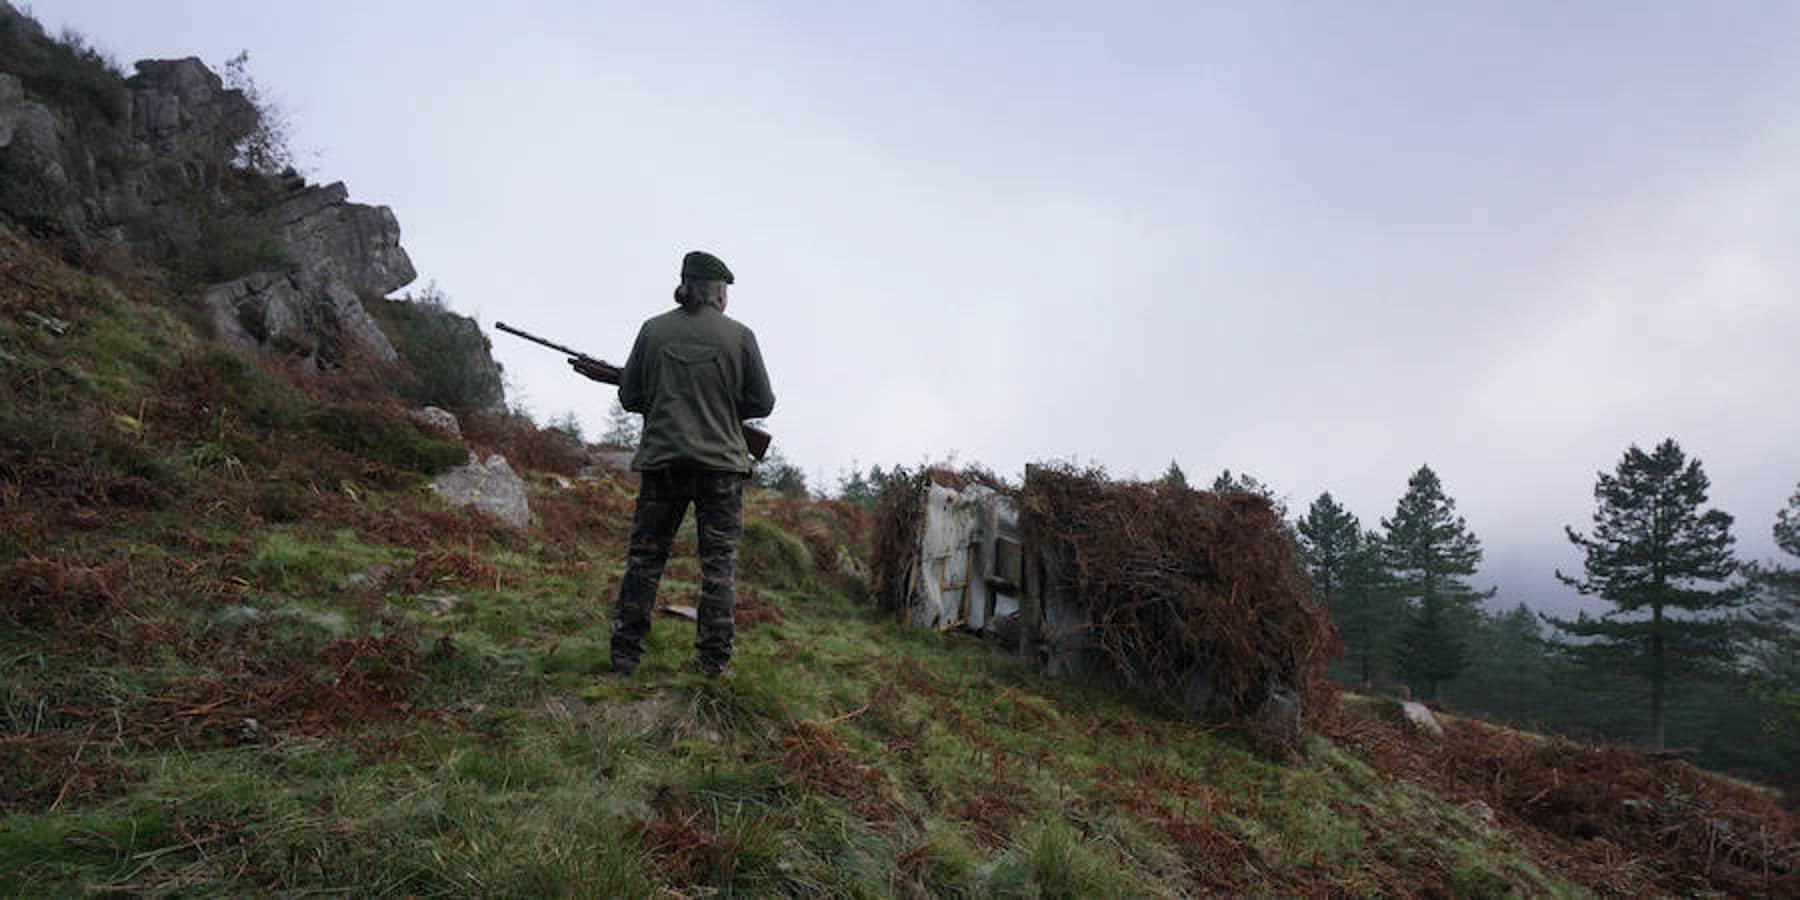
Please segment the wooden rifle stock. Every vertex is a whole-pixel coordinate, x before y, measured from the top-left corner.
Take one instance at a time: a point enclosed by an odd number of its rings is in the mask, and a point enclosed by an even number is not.
[[[617,386],[620,382],[622,371],[619,367],[599,359],[510,326],[502,322],[495,322],[497,329],[557,351],[570,357],[570,365],[580,374],[592,380]],[[768,431],[746,423],[739,423],[750,455],[759,462],[764,458],[772,441],[772,436]]]

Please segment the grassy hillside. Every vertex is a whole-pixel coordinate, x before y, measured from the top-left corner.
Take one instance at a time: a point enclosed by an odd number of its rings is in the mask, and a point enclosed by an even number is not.
[[[717,682],[687,674],[692,623],[660,616],[637,678],[606,679],[607,605],[617,587],[634,486],[628,474],[572,478],[529,472],[536,523],[522,532],[444,505],[422,487],[426,474],[461,461],[468,450],[416,427],[370,383],[349,378],[296,385],[214,347],[152,273],[83,271],[0,228],[0,882],[4,894],[322,892],[407,895],[951,895],[1060,896],[1272,893],[1581,895],[1590,891],[1779,893],[1794,887],[1794,823],[1755,792],[1633,757],[1589,765],[1609,752],[1456,722],[1441,742],[1403,730],[1380,703],[1347,702],[1291,761],[1259,757],[1241,738],[1101,688],[1047,680],[975,639],[914,631],[856,600],[868,526],[856,507],[752,494],[742,555],[737,677]],[[665,582],[664,601],[689,604],[697,586],[690,522]]]

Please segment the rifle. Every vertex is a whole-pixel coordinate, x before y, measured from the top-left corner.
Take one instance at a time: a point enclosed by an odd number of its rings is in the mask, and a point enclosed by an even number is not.
[[[576,372],[594,381],[617,386],[622,376],[621,368],[589,355],[512,327],[502,322],[495,322],[497,329],[557,351],[570,357],[569,363]],[[747,423],[739,423],[750,455],[759,462],[765,457],[773,436],[769,432]]]

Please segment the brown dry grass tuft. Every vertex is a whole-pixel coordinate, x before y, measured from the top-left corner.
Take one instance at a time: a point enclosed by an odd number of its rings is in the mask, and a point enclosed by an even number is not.
[[[782,767],[791,777],[811,790],[826,793],[845,802],[860,815],[872,822],[889,822],[898,817],[913,818],[913,814],[897,796],[882,771],[846,746],[828,726],[799,720],[780,741]]]
[[[919,562],[918,535],[924,513],[928,480],[925,472],[910,479],[890,484],[878,498],[871,569],[876,608],[892,613],[903,613],[909,601],[910,576]]]
[[[1028,817],[1028,810],[1016,798],[1000,793],[989,792],[975,794],[950,802],[945,810],[948,814],[969,824],[979,843],[989,849],[1004,847],[1011,841],[1020,824]]]
[[[563,543],[602,541],[622,545],[629,534],[635,507],[636,475],[626,472],[606,471],[576,481],[569,487],[533,499],[533,509],[539,530]]]
[[[217,745],[256,739],[263,733],[340,736],[355,739],[372,725],[400,720],[412,713],[411,693],[422,680],[416,636],[404,631],[335,640],[309,656],[277,649],[271,640],[250,629],[226,632],[214,629],[181,645],[181,654],[211,662],[206,671],[169,682],[131,718],[125,735],[146,746]]]
[[[1454,804],[1486,804],[1500,821],[1535,846],[1536,856],[1559,875],[1599,891],[1682,895],[1717,892],[1733,896],[1800,896],[1800,820],[1764,793],[1710,774],[1684,761],[1655,757],[1640,749],[1614,744],[1590,744],[1526,734],[1470,720],[1450,719],[1441,741],[1414,734],[1394,718],[1345,708],[1330,724],[1331,738],[1360,752],[1382,775],[1423,784]]]
[[[392,585],[406,591],[415,592],[449,586],[496,586],[500,580],[498,570],[473,553],[443,549],[424,551],[392,576]]]
[[[11,562],[0,571],[0,618],[13,626],[36,630],[64,630],[85,628],[109,615],[118,601],[112,577],[96,568],[53,559],[28,557]]]
[[[0,734],[0,812],[54,810],[66,803],[90,803],[119,793],[128,781],[128,770],[110,755],[111,747],[103,740],[95,740],[96,726],[80,732],[47,731],[18,734]]]
[[[701,803],[679,790],[661,787],[651,801],[657,815],[639,826],[638,837],[640,845],[656,862],[662,880],[668,885],[696,885],[729,881],[736,871],[744,834],[717,828],[708,820],[713,818]]]
[[[739,583],[736,589],[734,612],[734,624],[741,629],[768,623],[778,623],[782,621],[781,610],[753,587]],[[616,584],[608,595],[617,596]]]
[[[465,417],[461,424],[464,439],[483,456],[499,452],[516,469],[551,473],[573,477],[592,461],[586,450],[560,431],[539,427],[527,417],[510,413],[476,412]]]

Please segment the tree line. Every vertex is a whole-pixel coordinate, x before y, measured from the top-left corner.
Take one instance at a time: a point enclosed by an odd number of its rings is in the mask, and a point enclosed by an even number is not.
[[[1566,618],[1534,611],[1522,603],[1499,613],[1483,608],[1495,592],[1471,583],[1482,557],[1481,545],[1428,464],[1412,475],[1392,514],[1370,530],[1326,491],[1296,523],[1296,538],[1317,593],[1338,622],[1347,652],[1335,674],[1371,688],[1398,689],[1463,710],[1565,731],[1590,732],[1691,751],[1705,764],[1780,774],[1800,767],[1800,567],[1738,559],[1730,514],[1708,507],[1709,478],[1672,438],[1647,451],[1632,445],[1611,472],[1598,473],[1591,529],[1565,528],[1566,537],[1584,555],[1581,572],[1555,572],[1560,581],[1606,605],[1603,613]],[[1800,493],[1798,488],[1773,525],[1778,548],[1800,559]]]

